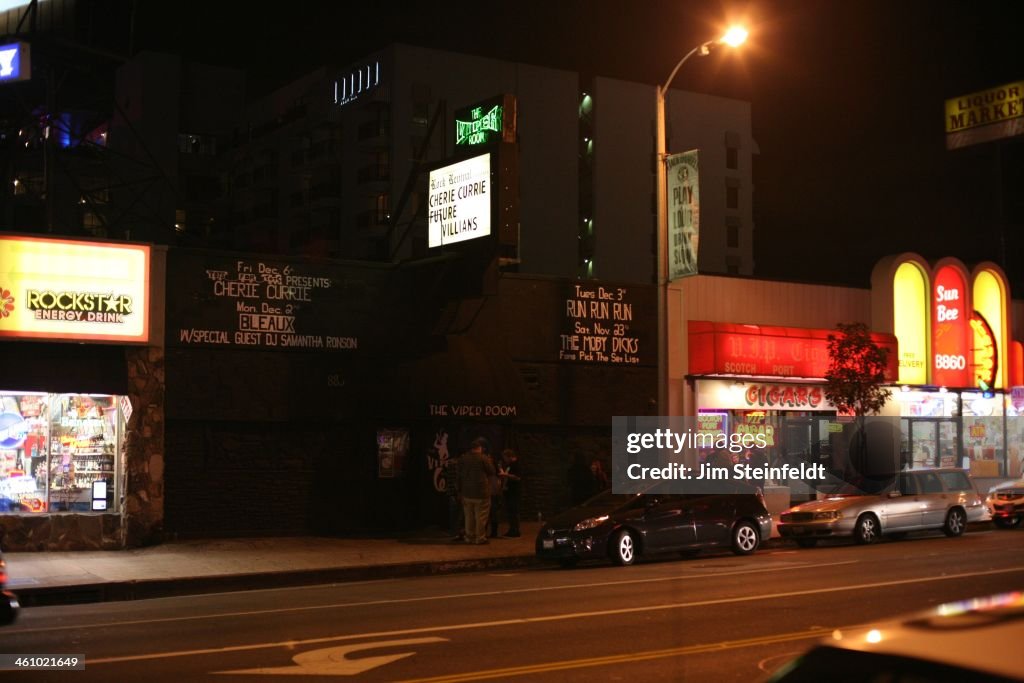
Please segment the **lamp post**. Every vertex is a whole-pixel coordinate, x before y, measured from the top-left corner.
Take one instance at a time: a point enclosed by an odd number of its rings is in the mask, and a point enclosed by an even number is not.
[[[732,27],[720,38],[705,42],[692,49],[677,63],[663,85],[656,85],[656,146],[657,256],[658,378],[658,414],[664,416],[668,414],[668,291],[668,218],[666,172],[667,159],[665,110],[666,96],[669,87],[683,64],[693,55],[706,56],[718,45],[737,46],[744,42],[748,31],[739,27]]]

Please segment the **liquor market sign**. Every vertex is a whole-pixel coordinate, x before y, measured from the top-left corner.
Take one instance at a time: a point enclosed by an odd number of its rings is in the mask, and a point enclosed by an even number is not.
[[[168,344],[180,346],[240,347],[269,350],[349,351],[359,349],[359,337],[352,333],[352,316],[339,301],[344,282],[338,278],[338,273],[328,271],[326,266],[255,258],[235,258],[183,253],[175,249],[168,256]]]
[[[149,339],[149,285],[150,247],[140,245],[16,237],[0,237],[0,337],[126,343],[147,343]]]

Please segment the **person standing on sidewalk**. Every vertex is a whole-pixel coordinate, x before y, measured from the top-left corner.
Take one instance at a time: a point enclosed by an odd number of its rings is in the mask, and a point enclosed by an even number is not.
[[[505,536],[513,538],[520,537],[520,508],[522,477],[522,472],[517,453],[512,449],[505,449],[502,454],[505,461],[504,479],[505,483],[505,505],[507,513],[509,528]]]
[[[490,477],[495,475],[495,468],[486,452],[490,448],[487,440],[481,437],[472,441],[470,451],[462,457],[460,467],[459,490],[462,497],[465,520],[466,543],[488,544],[486,535],[490,500]]]

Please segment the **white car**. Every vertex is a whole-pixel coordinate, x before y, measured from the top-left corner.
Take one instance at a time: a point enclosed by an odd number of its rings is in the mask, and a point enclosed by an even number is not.
[[[870,494],[851,486],[848,491],[792,507],[781,514],[777,528],[781,537],[794,539],[800,546],[811,547],[821,539],[840,537],[852,537],[860,544],[874,543],[882,535],[901,535],[913,531],[940,529],[948,536],[961,536],[969,523],[988,521],[989,516],[982,497],[976,490],[966,471],[958,468],[941,468],[926,470],[904,471],[879,481],[891,481],[891,490],[880,494]]]
[[[1024,639],[1024,592],[1019,591],[948,604],[898,620],[847,631],[838,630],[828,639],[782,667],[770,678],[770,683],[800,683],[882,681],[932,682],[945,681],[988,683],[1024,680],[1024,663],[1019,648]]]
[[[1005,482],[990,489],[986,501],[989,511],[996,526],[1000,528],[1007,529],[1019,526],[1024,518],[1024,479],[1015,481]]]

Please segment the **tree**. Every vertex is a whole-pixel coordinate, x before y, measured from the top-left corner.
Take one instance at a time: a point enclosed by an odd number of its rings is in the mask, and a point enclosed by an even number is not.
[[[884,387],[889,350],[878,346],[871,338],[869,328],[863,323],[838,324],[837,328],[838,334],[831,334],[827,336],[829,360],[828,369],[825,376],[826,381],[825,396],[842,413],[851,413],[859,417],[870,414],[877,414],[891,396],[891,391]]]
[[[891,434],[894,426],[884,419],[878,424],[867,425],[863,416],[877,414],[891,396],[891,391],[884,386],[889,350],[878,346],[871,338],[869,328],[863,323],[839,324],[836,334],[827,335],[829,362],[826,377],[825,397],[842,413],[856,415],[856,422],[849,445],[849,463],[854,471],[847,474],[856,476],[899,469],[898,453],[891,453],[886,444],[894,444],[899,434]]]

